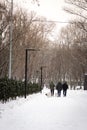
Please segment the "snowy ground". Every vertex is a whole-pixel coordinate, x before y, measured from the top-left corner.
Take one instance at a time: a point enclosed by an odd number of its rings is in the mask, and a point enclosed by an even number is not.
[[[87,130],[87,91],[81,90],[68,90],[67,97],[58,97],[57,98],[56,93],[54,97],[46,96],[45,93],[46,92],[48,91],[49,94],[49,90],[45,89],[44,89],[42,93],[34,94],[27,97],[26,99],[22,98],[18,98],[17,100],[11,101],[5,104],[0,103],[0,130]]]

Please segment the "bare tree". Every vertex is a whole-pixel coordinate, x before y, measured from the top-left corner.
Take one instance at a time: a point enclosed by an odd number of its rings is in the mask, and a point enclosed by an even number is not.
[[[87,14],[86,16],[87,8],[87,1],[85,0],[78,0],[80,1],[76,0],[65,0],[65,2],[71,7],[69,8],[70,7],[65,7],[64,10],[69,12],[70,13],[78,16],[86,20],[87,20]]]
[[[18,78],[24,78],[25,54],[25,49],[28,48],[43,48],[45,49],[48,45],[49,47],[49,40],[48,38],[54,26],[54,24],[52,23],[40,22],[39,20],[41,19],[45,21],[47,20],[44,18],[39,17],[33,12],[32,12],[29,14],[28,14],[21,9],[14,12],[13,17],[13,46],[12,51],[13,49],[12,62],[12,76]],[[9,48],[9,6],[10,8],[9,1],[6,1],[8,4],[4,3],[5,4],[0,4],[2,5],[2,9],[4,9],[3,16],[3,20],[2,18],[2,14],[0,17],[1,18],[0,20],[1,28],[2,26],[0,33],[1,31],[0,40],[0,56],[2,60],[0,62],[1,62],[0,67],[0,71],[1,71],[0,75],[4,76],[8,74],[8,70]],[[29,58],[30,58],[29,68],[30,68],[29,72],[30,74],[34,72],[35,71],[35,64],[37,67],[36,68],[37,69],[41,66],[39,65],[38,65],[40,62],[39,61],[42,59],[39,59],[40,58],[42,58],[40,53],[37,57],[36,52],[34,53],[30,54]],[[38,59],[40,60],[36,63],[38,64],[34,63],[38,60]],[[5,64],[5,68],[4,66]]]
[[[86,39],[87,35],[86,31],[80,28],[79,29],[78,22],[76,21],[72,21],[72,24],[70,24],[63,28],[61,30],[59,38],[56,42],[56,50],[55,48],[56,53],[55,58],[55,62],[54,67],[55,65],[55,71],[57,72],[56,75],[58,78],[58,80],[67,80],[70,84],[71,85],[75,85],[83,82],[84,73],[87,71],[87,66],[86,68],[87,62],[87,48]]]
[[[9,52],[8,51],[9,47],[8,49],[9,41],[9,10],[8,10],[6,5],[2,0],[0,3],[0,60],[1,58],[0,63],[1,61],[0,66],[0,76],[4,76],[7,75],[8,63],[8,56]]]

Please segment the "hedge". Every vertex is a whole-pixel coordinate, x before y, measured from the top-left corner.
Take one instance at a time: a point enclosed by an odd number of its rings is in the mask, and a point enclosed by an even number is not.
[[[23,97],[25,93],[25,83],[23,81],[19,81],[12,79],[8,79],[6,76],[5,78],[1,78],[0,81],[0,101],[5,102],[10,100],[11,99],[16,99],[16,97]],[[27,83],[26,93],[27,95],[39,92],[40,90],[40,85],[39,85],[35,83],[29,83],[28,85]]]

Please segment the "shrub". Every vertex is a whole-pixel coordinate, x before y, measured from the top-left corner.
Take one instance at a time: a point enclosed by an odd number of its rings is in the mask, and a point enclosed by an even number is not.
[[[1,79],[0,80],[0,101],[5,102],[11,99],[16,99],[17,95],[19,98],[21,96],[22,98],[25,94],[25,83],[21,81],[18,81],[13,79],[9,79],[6,77]],[[29,94],[36,93],[40,91],[40,86],[38,84],[34,83],[31,83],[27,84],[26,92],[27,96]]]

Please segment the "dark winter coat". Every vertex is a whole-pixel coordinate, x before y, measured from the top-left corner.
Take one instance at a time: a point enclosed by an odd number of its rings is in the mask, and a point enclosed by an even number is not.
[[[58,82],[56,86],[56,88],[59,92],[60,91],[62,90],[62,86],[61,82]]]
[[[51,82],[50,85],[50,89],[53,90],[55,86],[53,82]]]
[[[68,88],[68,87],[67,83],[65,83],[61,86],[64,88],[62,89],[66,91]]]

